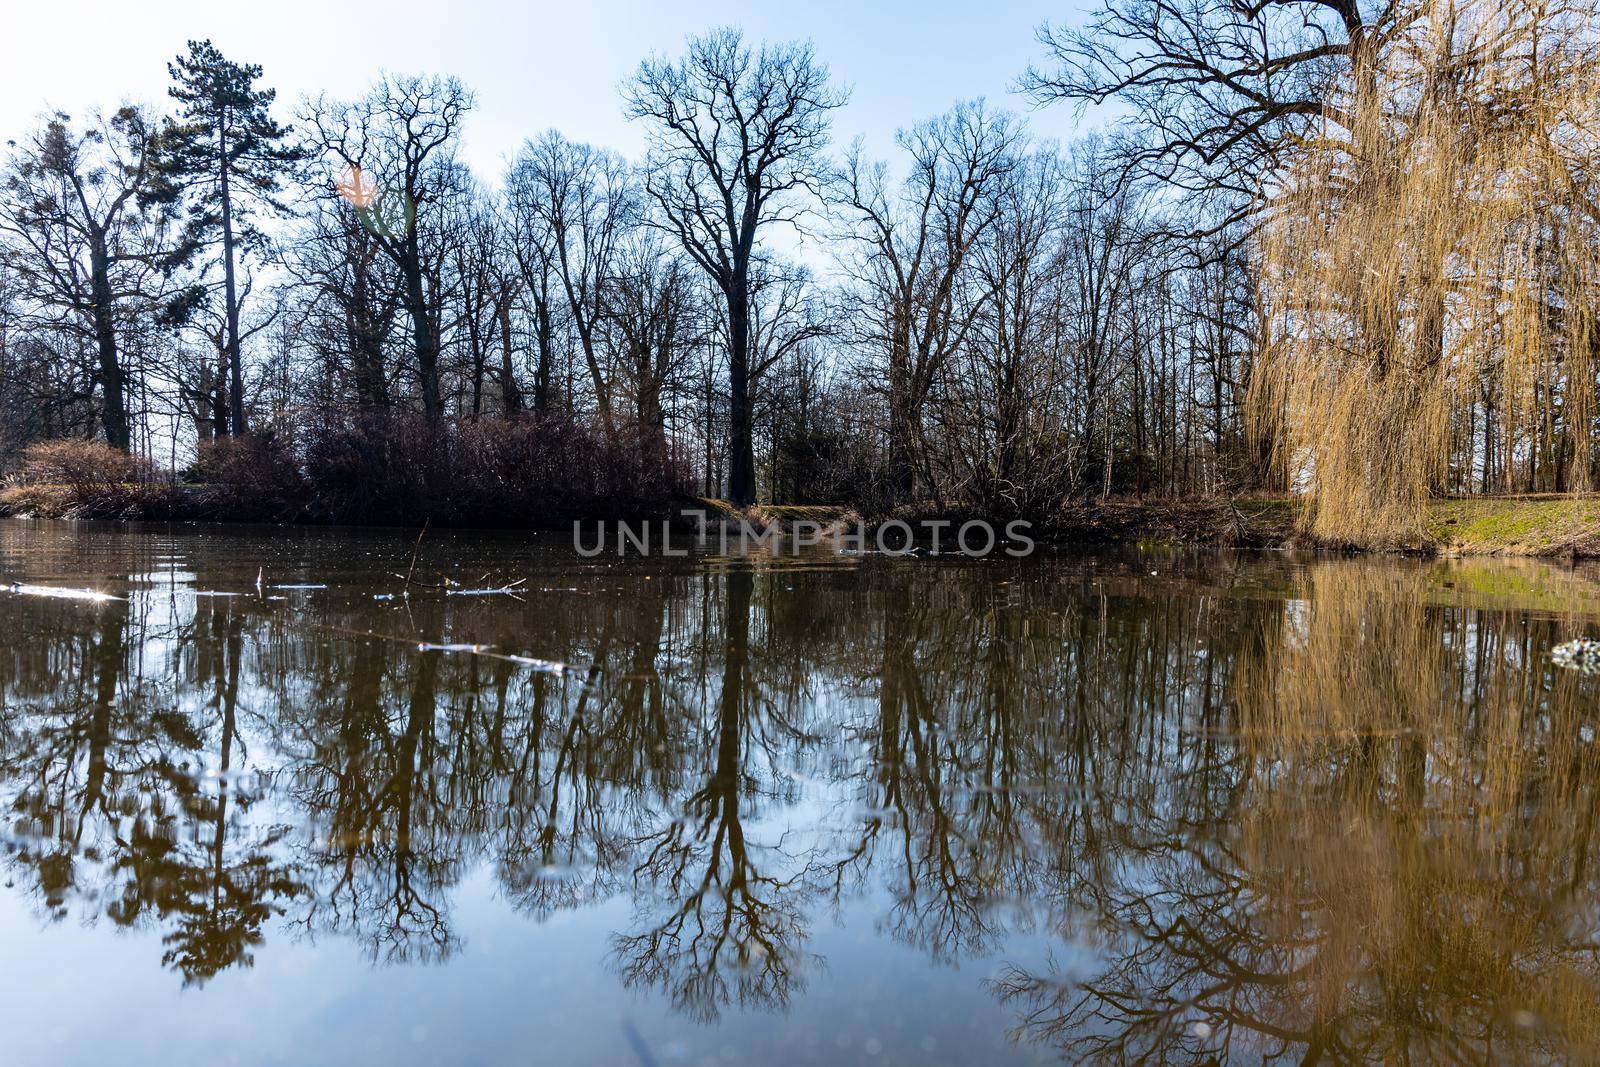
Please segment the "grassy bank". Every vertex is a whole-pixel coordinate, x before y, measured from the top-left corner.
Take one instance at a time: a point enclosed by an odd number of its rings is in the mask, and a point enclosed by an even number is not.
[[[1273,549],[1291,547],[1318,549],[1298,528],[1300,501],[1280,498],[1154,500],[1115,499],[1068,504],[1052,517],[1033,522],[1033,536],[1043,542],[1086,545],[1201,546]],[[1442,555],[1600,558],[1600,495],[1564,496],[1441,499],[1430,503],[1426,542],[1415,547]],[[822,524],[857,519],[847,509],[759,505],[743,512],[724,501],[702,501],[712,512],[732,521],[742,517],[758,528],[804,520]],[[937,518],[959,523],[978,515],[909,508],[867,520],[870,527],[894,517],[912,521]]]
[[[1429,533],[1442,553],[1454,555],[1487,555],[1600,557],[1600,496],[1589,495],[1577,497],[1552,495],[1498,498],[1470,498],[1435,501],[1430,508]]]
[[[1210,544],[1243,547],[1318,547],[1297,530],[1299,502],[1288,498],[1178,501],[1111,501],[1068,509],[1054,539],[1092,543]],[[1534,496],[1444,499],[1431,501],[1426,526],[1427,540],[1417,548],[1452,556],[1500,555],[1504,556],[1600,558],[1600,496]]]
[[[1443,499],[1431,502],[1426,526],[1427,540],[1417,548],[1443,555],[1600,558],[1600,496],[1535,496]],[[1244,547],[1318,547],[1297,530],[1298,502],[1290,498],[1225,501],[1194,501],[1108,502],[1067,511],[1060,540],[1099,543],[1217,544]]]

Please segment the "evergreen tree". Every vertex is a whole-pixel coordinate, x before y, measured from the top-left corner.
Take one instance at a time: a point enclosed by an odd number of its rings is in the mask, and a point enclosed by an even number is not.
[[[209,40],[189,41],[188,52],[167,66],[175,83],[168,92],[181,106],[177,119],[170,124],[165,135],[164,169],[169,181],[190,191],[194,198],[186,246],[190,254],[220,244],[224,280],[229,432],[237,435],[246,432],[243,402],[239,288],[236,279],[238,254],[264,242],[263,234],[250,223],[251,202],[281,210],[276,197],[281,179],[301,157],[301,151],[288,140],[289,128],[279,125],[268,113],[277,92],[254,85],[262,74],[261,66],[232,63]]]

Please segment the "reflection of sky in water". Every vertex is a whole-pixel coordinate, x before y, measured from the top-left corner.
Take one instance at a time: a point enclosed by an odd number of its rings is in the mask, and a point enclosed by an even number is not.
[[[448,967],[372,967],[355,945],[339,938],[276,942],[248,969],[225,975],[198,991],[151,975],[151,937],[121,937],[68,922],[48,930],[48,967],[0,972],[0,992],[11,1018],[30,1022],[12,1029],[9,1057],[13,1063],[198,1062],[257,1064],[352,1063],[638,1063],[623,1027],[631,1025],[660,1064],[716,1062],[726,1047],[739,1050],[732,1062],[881,1062],[925,1054],[934,1062],[1054,1062],[1054,1057],[1012,1048],[1005,1040],[1006,1014],[991,998],[973,996],[985,966],[929,968],[923,955],[874,934],[868,901],[842,923],[819,922],[810,949],[829,961],[785,1014],[731,1014],[715,1029],[687,1023],[656,998],[627,993],[605,965],[610,934],[629,923],[629,902],[623,897],[530,923],[498,898],[492,873],[482,869],[460,884],[452,910],[465,946]],[[39,944],[39,923],[15,895],[0,896],[0,936],[7,945]]]
[[[528,577],[526,595],[452,598],[422,590],[390,602],[413,545],[403,533],[129,533],[89,526],[0,524],[0,574],[128,597],[105,605],[0,594],[0,798],[12,805],[0,937],[29,961],[0,975],[18,1062],[511,1062],[639,1062],[640,1047],[657,1063],[1034,1062],[1072,1055],[1299,1055],[1308,1026],[1322,1012],[1330,1054],[1374,1056],[1395,1029],[1375,972],[1421,1012],[1416,1049],[1446,1031],[1517,1048],[1534,1019],[1546,1053],[1587,1031],[1595,880],[1584,846],[1598,795],[1586,679],[1549,667],[1549,648],[1600,615],[1600,585],[1588,571],[1505,568],[1477,585],[1528,589],[1529,610],[1474,599],[1471,565],[1197,557],[1053,558],[1001,565],[882,560],[778,571],[684,561],[574,561],[562,540],[438,534],[418,570],[476,583]],[[224,869],[269,908],[241,959],[212,933],[180,945],[185,909],[215,905],[218,814]],[[109,716],[106,805],[82,807],[96,711]],[[419,643],[472,646],[573,665],[557,675],[465,651],[418,653]],[[70,861],[70,889],[51,895],[39,856],[52,849]],[[195,947],[220,972],[186,986],[179,973]],[[135,889],[143,906],[127,929],[114,921]],[[419,907],[393,928],[389,894]],[[705,936],[726,919],[733,933],[708,955]],[[1544,1002],[1526,990],[1530,974],[1560,992]],[[1497,952],[1455,954],[1477,937]]]

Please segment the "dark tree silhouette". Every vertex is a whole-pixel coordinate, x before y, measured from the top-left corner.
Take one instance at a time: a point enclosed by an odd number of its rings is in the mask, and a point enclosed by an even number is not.
[[[282,210],[276,199],[282,179],[302,157],[301,149],[287,141],[290,131],[276,122],[268,112],[277,94],[273,89],[255,87],[263,68],[229,61],[209,40],[188,42],[188,52],[167,65],[174,84],[168,94],[181,105],[178,115],[164,127],[161,139],[163,177],[190,190],[196,199],[188,218],[186,247],[195,250],[220,241],[224,294],[225,349],[227,357],[229,434],[245,434],[240,314],[243,297],[236,277],[238,252],[262,245],[264,237],[250,222],[249,206],[252,202]]]
[[[460,176],[451,157],[463,119],[473,103],[471,94],[455,78],[385,77],[366,96],[352,103],[335,103],[319,97],[307,110],[312,142],[331,166],[330,189],[354,207],[401,275],[400,301],[409,315],[424,415],[432,422],[443,417],[440,380],[441,320],[438,279],[432,265],[442,254],[437,216]]]
[[[651,144],[647,186],[660,211],[660,225],[672,234],[717,287],[726,305],[729,367],[731,456],[729,496],[737,504],[748,505],[756,499],[751,383],[752,270],[761,229],[797,220],[799,194],[817,191],[824,173],[831,110],[844,102],[845,95],[829,86],[827,68],[816,62],[810,45],[790,44],[749,49],[738,30],[724,29],[690,40],[687,54],[675,62],[657,58],[643,62],[627,90],[629,116],[647,122]]]
[[[57,112],[21,143],[13,142],[10,164],[0,183],[0,237],[5,237],[3,255],[18,290],[62,318],[70,333],[88,339],[96,356],[91,379],[101,394],[100,422],[107,444],[127,452],[133,439],[128,396],[127,337],[160,300],[159,267],[169,252],[163,224],[170,219],[170,198],[163,193],[156,166],[157,131],[148,114],[128,105],[106,118],[96,116],[76,129],[69,116]]]

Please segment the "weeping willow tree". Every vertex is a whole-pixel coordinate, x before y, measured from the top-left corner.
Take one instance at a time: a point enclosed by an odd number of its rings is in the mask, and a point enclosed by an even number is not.
[[[1311,496],[1304,522],[1321,541],[1359,545],[1419,542],[1425,538],[1425,505],[1431,494],[1454,491],[1578,491],[1592,487],[1595,373],[1600,360],[1600,243],[1600,9],[1590,0],[1567,5],[1526,0],[1416,0],[1394,31],[1357,56],[1317,129],[1298,144],[1289,165],[1266,195],[1259,250],[1268,330],[1249,396],[1255,432],[1272,443],[1282,477]]]

